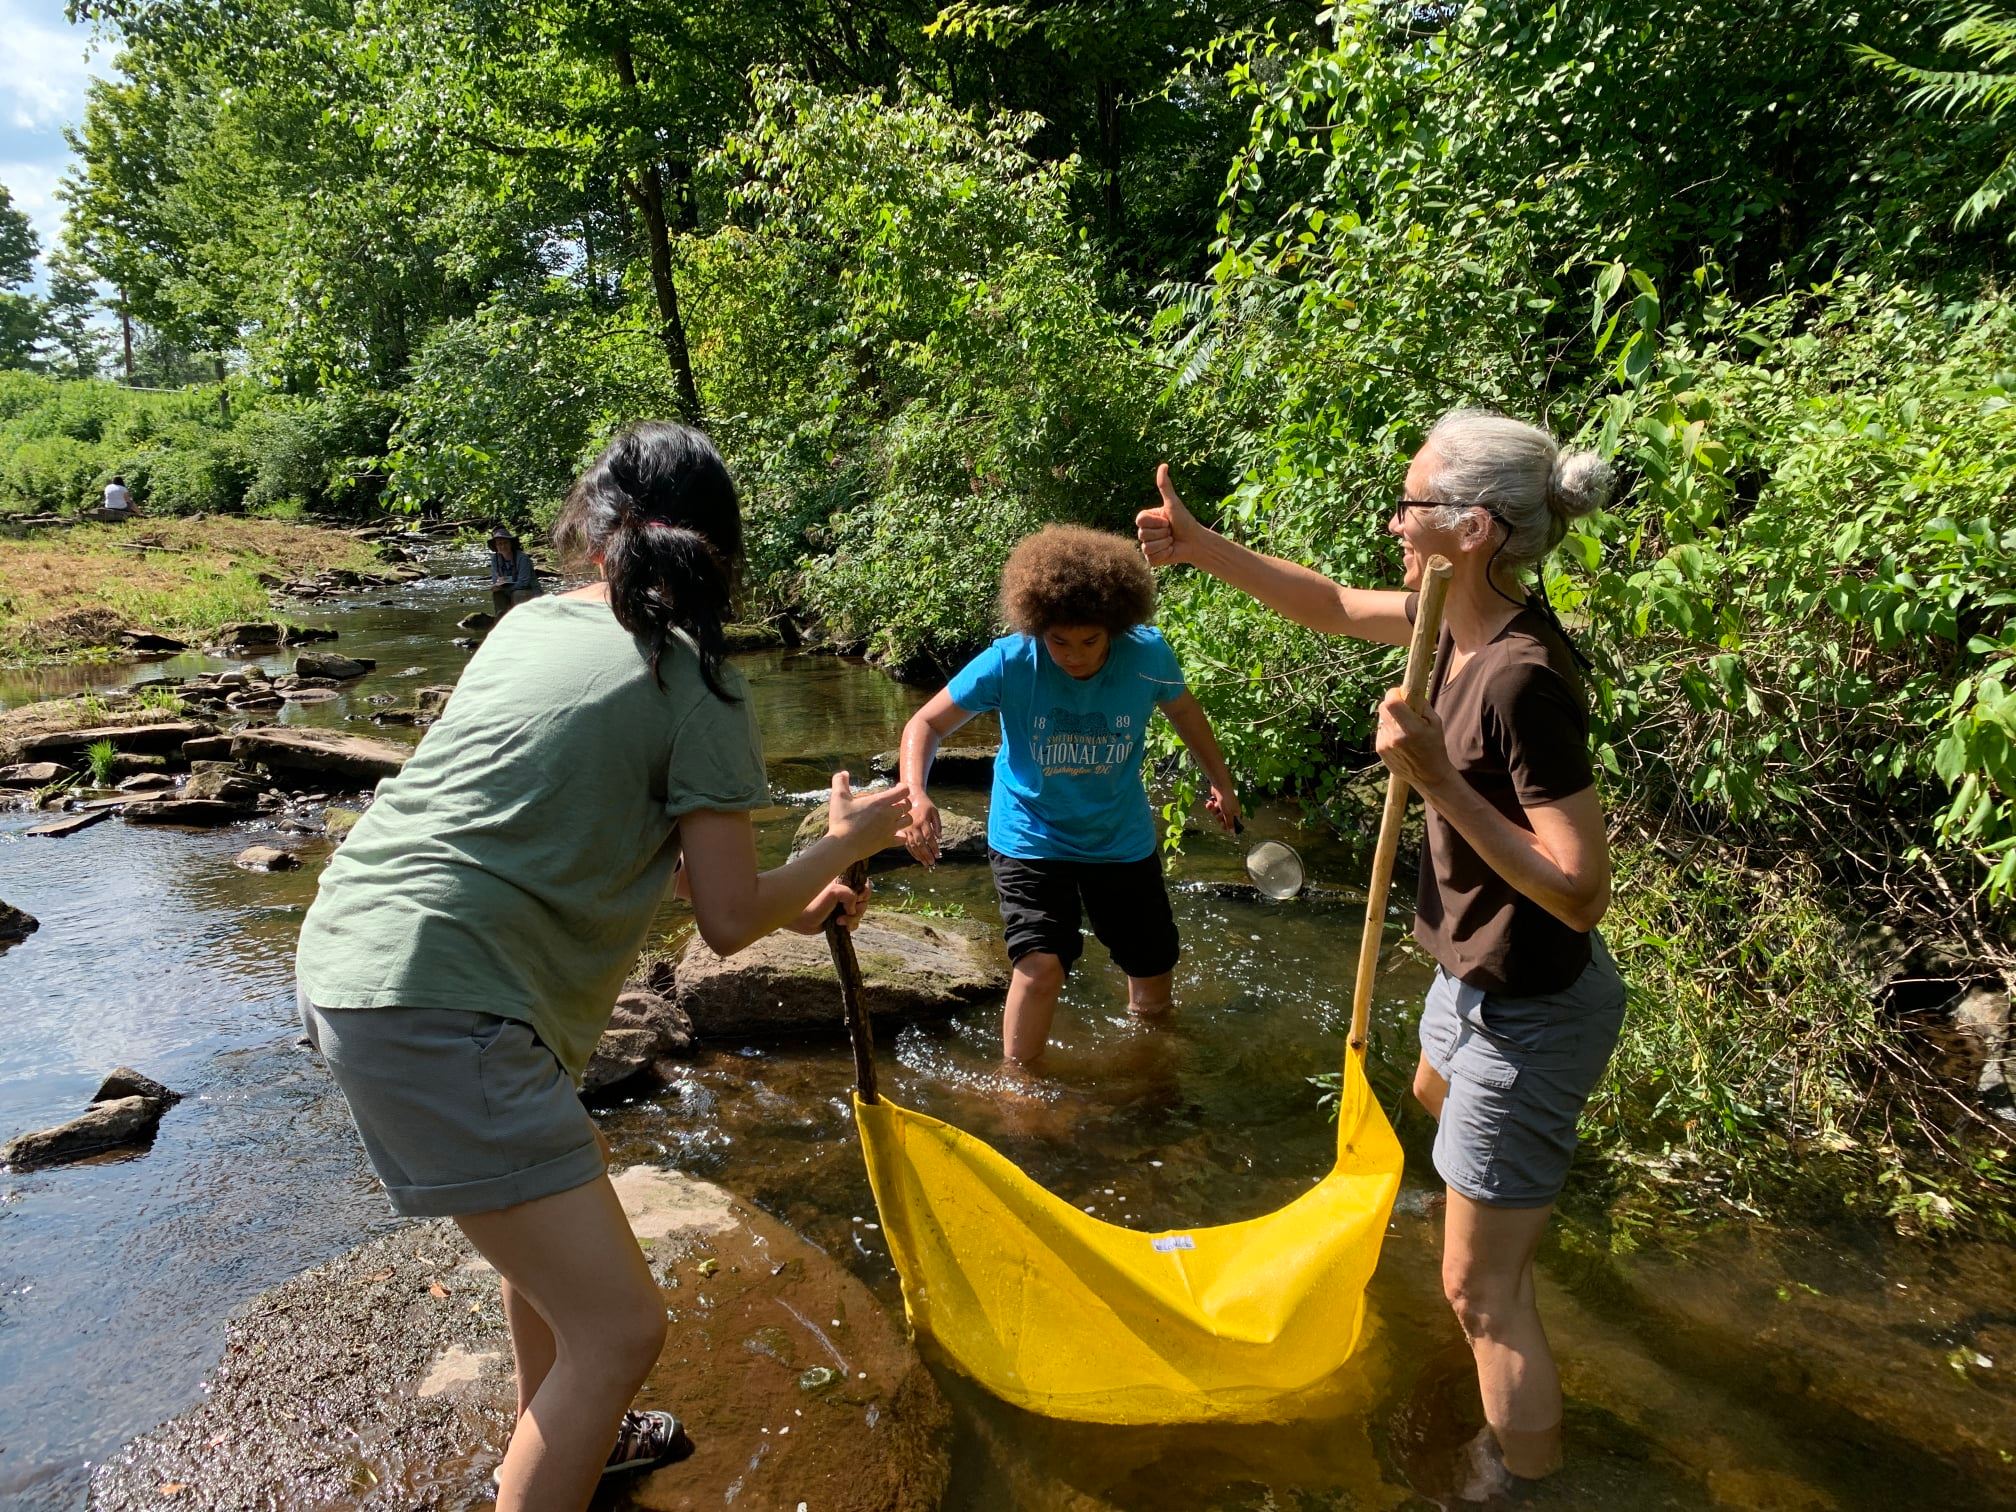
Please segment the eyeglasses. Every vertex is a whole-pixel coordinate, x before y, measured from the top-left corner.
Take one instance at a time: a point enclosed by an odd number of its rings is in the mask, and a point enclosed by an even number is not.
[[[1445,507],[1481,509],[1491,519],[1511,530],[1511,522],[1497,509],[1488,505],[1464,505],[1441,500],[1423,499],[1409,499],[1404,497],[1396,502],[1393,512],[1393,519],[1402,518],[1407,510],[1414,509],[1439,508]]]

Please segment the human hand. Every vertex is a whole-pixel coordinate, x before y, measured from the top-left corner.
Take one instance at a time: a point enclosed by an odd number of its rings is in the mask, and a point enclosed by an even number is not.
[[[1234,789],[1212,784],[1205,807],[1217,820],[1223,830],[1229,834],[1237,832],[1242,816],[1241,805]]]
[[[879,792],[856,795],[847,772],[834,773],[828,812],[828,836],[841,840],[852,860],[864,860],[896,843],[900,833],[910,821],[910,792],[901,783]]]
[[[936,865],[941,856],[942,819],[935,805],[921,789],[911,789],[910,826],[899,836],[915,859],[928,867]]]
[[[1409,706],[1401,689],[1391,689],[1385,694],[1378,709],[1375,750],[1389,770],[1423,793],[1439,788],[1456,774],[1447,752],[1445,732],[1439,716],[1430,706],[1418,713]]]
[[[1167,464],[1157,465],[1156,484],[1162,500],[1158,506],[1141,512],[1136,517],[1137,536],[1145,557],[1151,566],[1162,567],[1195,560],[1196,551],[1208,532],[1196,521],[1174,489]]]
[[[855,929],[863,916],[872,887],[864,880],[858,889],[850,886],[843,877],[828,883],[789,927],[794,931],[806,934],[820,934],[829,922],[836,922],[849,931]]]

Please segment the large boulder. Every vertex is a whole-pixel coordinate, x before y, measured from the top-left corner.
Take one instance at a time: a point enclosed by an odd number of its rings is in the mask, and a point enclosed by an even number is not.
[[[775,626],[767,624],[737,624],[724,625],[723,630],[728,649],[732,653],[781,648],[786,644],[785,636]]]
[[[982,822],[940,807],[939,812],[941,823],[940,862],[985,861],[988,853],[987,826]],[[794,855],[826,835],[830,803],[820,803],[807,813],[794,835],[792,850]],[[915,859],[900,842],[878,852],[868,860],[869,870],[878,872],[916,863]]]
[[[295,672],[301,679],[323,678],[341,681],[360,677],[376,668],[375,659],[347,657],[336,653],[316,652],[303,652],[296,659]]]
[[[93,1476],[89,1505],[100,1512],[357,1506],[364,1486],[374,1507],[456,1507],[488,1504],[485,1490],[512,1425],[510,1354],[497,1277],[450,1221],[407,1226],[276,1287],[240,1314],[197,1406],[114,1454]],[[677,1411],[695,1440],[695,1454],[675,1466],[609,1483],[595,1501],[604,1509],[817,1508],[821,1512],[927,1512],[941,1504],[949,1476],[950,1412],[897,1322],[837,1260],[721,1188],[674,1172],[636,1167],[614,1175],[615,1188],[662,1290],[669,1320],[668,1344],[637,1401]]]
[[[146,630],[126,630],[120,637],[123,646],[129,651],[168,654],[185,651],[189,648],[183,641]]]
[[[256,802],[262,790],[262,785],[253,773],[230,761],[203,760],[192,762],[190,776],[182,788],[181,796],[186,799],[207,799],[249,807]]]
[[[696,936],[678,963],[676,998],[700,1039],[752,1040],[843,1032],[840,990],[825,937],[786,931],[767,936],[735,956],[723,959]],[[1008,971],[994,932],[967,921],[926,919],[885,910],[871,913],[854,932],[855,949],[864,975],[864,1003],[874,1021],[934,1018],[999,1000],[1008,987]]]
[[[268,845],[255,845],[246,848],[234,860],[234,865],[242,869],[261,872],[270,872],[299,869],[300,860],[294,852]]]
[[[928,785],[932,787],[949,786],[990,789],[993,781],[998,746],[941,748],[934,759]],[[900,768],[900,750],[892,749],[878,754],[872,760],[876,770],[895,778]]]
[[[219,626],[208,649],[225,653],[243,651],[262,652],[276,649],[282,644],[285,631],[278,623],[260,622],[232,622]]]
[[[413,748],[365,737],[306,727],[263,727],[241,731],[233,738],[232,753],[240,762],[258,762],[279,773],[308,774],[357,787],[369,787],[400,770]]]

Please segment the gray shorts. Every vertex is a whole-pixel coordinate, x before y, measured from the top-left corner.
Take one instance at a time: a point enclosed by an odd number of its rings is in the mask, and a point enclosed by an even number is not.
[[[1592,961],[1573,985],[1557,993],[1523,998],[1493,996],[1438,971],[1425,1000],[1418,1033],[1424,1058],[1449,1084],[1433,1147],[1434,1166],[1450,1188],[1483,1205],[1513,1208],[1543,1207],[1554,1201],[1563,1187],[1574,1152],[1579,1114],[1608,1064],[1623,1021],[1625,986],[1600,936],[1592,936]]]
[[[297,991],[297,1003],[309,1040],[326,1061],[344,1094],[370,1161],[399,1214],[414,1217],[454,1216],[492,1211],[570,1190],[603,1175],[604,1163],[594,1126],[559,1060],[524,1022],[483,1013],[429,1008],[320,1009]]]

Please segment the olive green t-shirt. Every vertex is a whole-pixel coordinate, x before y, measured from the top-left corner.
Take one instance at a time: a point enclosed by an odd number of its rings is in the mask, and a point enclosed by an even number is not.
[[[675,871],[678,818],[693,810],[749,811],[770,801],[755,719],[741,674],[724,666],[722,684],[740,700],[729,704],[707,691],[691,644],[675,638],[660,661],[663,689],[654,681],[645,650],[601,601],[554,596],[525,602],[499,623],[469,663],[446,709],[400,773],[381,784],[376,799],[327,866],[299,938],[297,970],[304,995],[321,1009],[444,1008],[487,1013],[527,1022],[577,1080],[589,1060]]]

